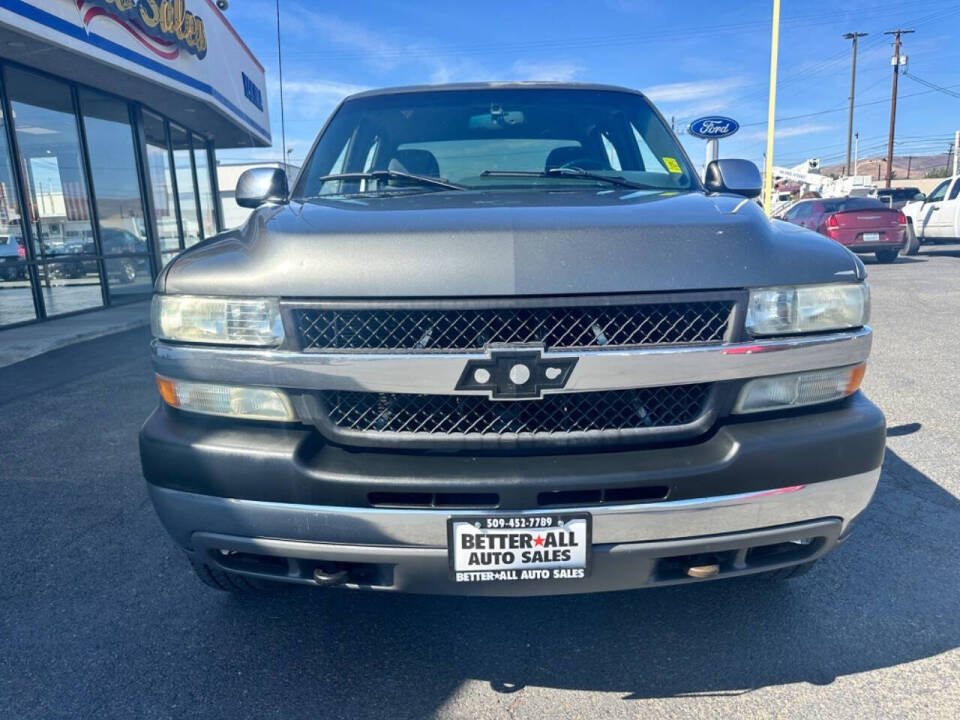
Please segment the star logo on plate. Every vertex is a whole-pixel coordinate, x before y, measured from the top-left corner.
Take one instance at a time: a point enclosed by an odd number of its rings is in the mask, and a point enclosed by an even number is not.
[[[543,546],[544,542],[544,540],[543,536],[539,535],[535,538],[534,543],[534,545],[538,547]]]

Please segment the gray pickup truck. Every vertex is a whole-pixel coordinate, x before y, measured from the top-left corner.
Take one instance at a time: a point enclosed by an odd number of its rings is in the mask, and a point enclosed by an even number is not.
[[[754,201],[761,182],[756,166],[741,160],[715,160],[700,178],[664,120],[641,93],[609,86],[499,83],[389,89],[346,98],[327,122],[292,187],[278,169],[249,170],[238,184],[237,203],[256,208],[245,225],[197,244],[168,264],[155,285],[152,353],[161,402],[140,431],[142,466],[157,514],[205,584],[232,592],[262,591],[292,584],[424,593],[527,595],[608,591],[748,575],[787,577],[801,573],[845,538],[875,492],[885,443],[884,415],[858,391],[871,345],[865,266],[844,247],[797,226],[769,220]]]

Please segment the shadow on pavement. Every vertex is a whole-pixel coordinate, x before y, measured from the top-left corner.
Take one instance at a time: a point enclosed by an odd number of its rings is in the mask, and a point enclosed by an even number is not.
[[[458,704],[457,693],[469,682],[469,708],[512,704],[529,687],[618,693],[625,699],[737,693],[785,683],[829,683],[836,678],[934,656],[960,646],[960,501],[888,450],[878,494],[849,540],[802,578],[781,585],[746,579],[624,593],[554,598],[496,599],[396,596],[328,590],[241,601],[202,587],[160,526],[147,500],[136,450],[137,426],[157,402],[144,337],[134,334],[105,339],[50,358],[0,371],[0,534],[5,580],[0,596],[0,715],[12,717],[366,717],[424,717],[447,705],[463,716],[476,714]],[[898,435],[914,429],[910,424],[890,429]],[[638,712],[625,703],[624,715]]]
[[[292,712],[331,696],[364,698],[368,708],[393,708],[398,715],[420,716],[437,709],[466,680],[481,680],[498,692],[511,693],[528,686],[621,692],[625,699],[734,692],[787,683],[829,684],[836,677],[900,664],[942,653],[960,645],[960,564],[956,563],[960,502],[888,450],[878,494],[849,541],[803,578],[785,584],[746,579],[627,593],[535,599],[476,599],[387,596],[333,591],[296,593],[281,600],[225,601],[214,632],[236,640],[232,651],[246,657],[245,689],[274,696]],[[300,679],[291,687],[290,672]]]
[[[960,245],[934,245],[926,244],[920,247],[920,255],[960,258]]]

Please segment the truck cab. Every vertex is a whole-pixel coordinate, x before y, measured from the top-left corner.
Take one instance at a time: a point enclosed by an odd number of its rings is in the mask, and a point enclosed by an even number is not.
[[[943,180],[924,199],[908,203],[902,209],[919,240],[926,241],[960,239],[960,174]]]

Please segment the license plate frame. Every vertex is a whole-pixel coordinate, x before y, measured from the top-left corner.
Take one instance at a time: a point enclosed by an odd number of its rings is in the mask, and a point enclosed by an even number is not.
[[[447,548],[449,575],[451,581],[462,584],[519,582],[523,583],[562,580],[581,580],[589,577],[592,567],[592,516],[588,513],[545,512],[532,514],[474,515],[451,516],[447,520]],[[463,554],[472,550],[476,552],[498,552],[495,548],[459,548],[456,540],[469,529],[470,534],[489,536],[494,534],[509,537],[530,537],[530,544],[535,546],[537,533],[543,537],[543,552],[571,549],[571,560],[550,560],[523,562],[520,553],[537,551],[536,547],[527,548],[523,540],[517,541],[522,547],[510,548],[510,540],[503,541],[508,546],[499,551],[512,551],[518,556],[513,563],[469,567],[461,562]],[[576,545],[559,544],[570,540],[569,535],[548,541],[546,536],[573,532]]]

